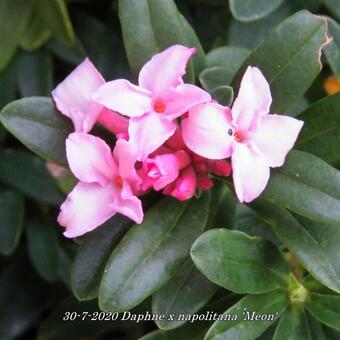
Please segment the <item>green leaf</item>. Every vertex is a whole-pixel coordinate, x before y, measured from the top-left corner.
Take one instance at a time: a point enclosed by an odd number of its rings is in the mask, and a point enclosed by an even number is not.
[[[223,86],[223,85],[214,89],[211,93],[213,98],[219,102],[219,104],[226,106],[230,106],[232,104],[234,96],[234,92],[232,87],[230,86]]]
[[[323,295],[315,293],[310,293],[309,299],[306,302],[306,307],[311,314],[321,322],[326,325],[337,330],[340,330],[340,296],[328,295]]]
[[[14,58],[3,71],[0,72],[0,110],[7,104],[15,99],[17,94],[16,88],[17,76],[17,69],[18,67],[17,58]]]
[[[0,49],[0,71],[4,69],[14,55],[19,42],[21,36],[24,32],[26,28],[32,8],[33,0],[2,0],[0,3],[0,42],[1,40]]]
[[[47,224],[43,224],[39,222],[32,222],[28,224],[26,230],[27,235],[28,249],[29,256],[36,270],[42,278],[49,282],[53,282],[56,281],[58,274],[59,252],[58,238],[57,237],[56,232],[51,225]]]
[[[202,194],[200,199],[193,199],[189,202],[184,203],[171,199],[165,199],[150,209],[146,214],[142,224],[133,226],[114,250],[106,266],[100,287],[99,296],[99,303],[102,310],[119,311],[131,309],[153,293],[175,274],[189,254],[190,247],[199,234],[203,231],[207,221],[209,205],[209,194]]]
[[[281,317],[273,338],[273,340],[284,340],[288,339],[293,340],[312,340],[306,315],[304,310],[301,306],[297,306],[291,305],[286,309]]]
[[[340,26],[336,21],[331,18],[327,18],[328,26],[328,30],[329,34],[332,39],[332,41],[325,48],[324,52],[328,62],[330,65],[333,72],[337,77],[338,78],[340,78]]]
[[[75,35],[73,29],[72,24],[69,17],[66,4],[64,0],[51,0],[47,2],[44,0],[37,0],[39,4],[39,10],[44,18],[45,24],[52,32],[56,39],[66,46],[71,47],[75,42]]]
[[[336,94],[322,98],[322,99],[314,103],[301,114],[299,115],[299,119],[303,120],[305,123],[298,140],[296,147],[299,149],[312,153],[330,163],[335,164],[340,161],[340,114],[339,110],[340,102],[340,93],[336,93]]]
[[[235,0],[229,0],[230,9],[233,15],[237,20],[244,21],[254,21],[265,17],[270,14],[280,6],[283,0],[274,0],[270,1],[264,0],[245,0],[241,1]]]
[[[197,37],[195,33],[187,21],[179,12],[173,0],[119,0],[119,15],[125,47],[130,66],[134,74],[137,74],[143,65],[155,54],[174,44],[181,44],[190,47],[196,47],[197,51],[192,60],[193,71],[190,66],[188,71],[191,75],[191,80],[194,80],[194,74],[198,75],[204,65],[204,53]]]
[[[309,327],[312,339],[325,340],[331,340],[330,338],[326,338],[326,336],[321,323],[317,320],[307,311],[306,311],[308,319]]]
[[[271,108],[272,112],[284,113],[300,98],[301,98],[320,71],[322,67],[320,60],[321,50],[328,40],[326,34],[327,27],[326,19],[322,17],[314,15],[306,11],[300,11],[283,21],[257,49],[247,59],[244,65],[238,75],[238,83],[247,65],[251,65],[259,67],[270,85],[273,101]]]
[[[206,232],[197,239],[193,245],[191,251],[191,256],[198,269],[211,281],[235,293],[244,293],[257,294],[271,291],[283,287],[287,286],[289,270],[287,264],[278,250],[272,243],[257,237],[251,237],[241,232],[224,229],[214,229]]]
[[[215,340],[219,339],[228,340],[242,339],[247,340],[255,339],[259,336],[273,323],[286,307],[288,303],[287,293],[281,290],[277,290],[269,293],[257,295],[249,295],[243,298],[237,303],[225,312],[226,320],[216,321],[209,330],[204,339],[207,340]],[[261,320],[261,316],[265,315],[265,320]],[[234,316],[236,320],[232,320]]]
[[[24,210],[24,200],[22,196],[18,193],[14,191],[1,191],[0,194],[0,253],[7,256],[12,254],[15,250],[19,242],[22,232],[23,228]]]
[[[340,172],[317,157],[301,151],[291,151],[286,159],[284,166],[280,168],[273,174],[265,191],[263,196],[281,205],[298,214],[313,220],[340,226]]]
[[[340,8],[338,0],[323,0],[323,2],[326,6],[332,13],[337,19],[338,20],[340,20]]]
[[[337,258],[338,246],[340,239],[340,230],[338,226],[332,226],[309,221],[302,224],[297,221],[288,211],[270,202],[262,200],[258,200],[251,205],[264,220],[271,225],[274,231],[281,241],[296,255],[300,262],[309,273],[326,286],[340,294],[340,264]]]
[[[51,39],[47,42],[46,46],[48,49],[60,59],[64,61],[73,65],[77,65],[81,63],[84,59],[86,57],[86,53],[83,49],[78,40],[77,39],[75,46],[71,47],[73,48],[68,48],[63,45],[55,39]]]
[[[95,298],[98,294],[99,284],[107,261],[114,248],[131,225],[132,224],[130,220],[120,215],[116,215],[106,223],[86,236],[84,240],[78,249],[77,253],[72,266],[72,271],[71,282],[74,295],[80,300],[89,300]]]
[[[58,205],[62,202],[63,198],[56,186],[56,184],[53,179],[49,174],[43,161],[42,160],[27,152],[7,149],[7,150],[0,150],[0,181],[10,186],[39,201],[55,205]]]
[[[18,79],[18,84],[20,92],[22,97],[37,96],[48,96],[52,89],[53,74],[52,63],[52,59],[50,53],[46,50],[41,50],[39,51],[30,53],[26,52],[21,53],[19,58]]]
[[[73,130],[71,122],[65,117],[61,113],[57,112],[51,99],[42,97],[33,97],[17,100],[7,105],[1,112],[0,120],[5,127],[28,148],[42,157],[64,166],[67,166],[65,147],[65,141],[67,137]]]
[[[235,74],[249,55],[250,54],[250,50],[246,48],[237,46],[223,46],[211,50],[206,56],[206,61],[207,67],[220,66],[226,68],[231,71]]]
[[[159,290],[153,295],[152,304],[152,313],[157,314],[163,314],[167,317],[163,320],[157,320],[156,323],[160,329],[166,330],[176,328],[185,323],[185,320],[179,320],[180,314],[185,315],[193,314],[199,310],[208,302],[218,289],[218,287],[206,279],[195,267],[190,259],[188,259],[181,269],[177,272],[175,276],[170,280]],[[173,315],[173,320],[170,319],[169,315]]]
[[[215,67],[208,68],[202,71],[199,76],[200,83],[201,83],[203,88],[208,91],[211,92],[217,88],[221,86],[229,85],[233,78],[233,74],[226,68],[219,66],[213,66]]]

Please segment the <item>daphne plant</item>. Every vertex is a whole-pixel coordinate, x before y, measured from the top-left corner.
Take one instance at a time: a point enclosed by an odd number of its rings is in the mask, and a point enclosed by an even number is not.
[[[80,301],[94,300],[94,308],[121,316],[151,313],[158,329],[144,335],[143,339],[175,338],[202,339],[255,339],[268,335],[277,340],[283,339],[292,334],[297,339],[322,339],[330,328],[340,332],[340,268],[338,259],[340,232],[340,200],[338,126],[339,94],[334,94],[300,108],[303,97],[323,67],[322,52],[335,63],[328,45],[333,44],[327,32],[327,19],[304,10],[287,17],[253,50],[230,46],[212,49],[206,56],[195,32],[171,0],[120,0],[118,10],[126,54],[133,74],[129,79],[118,77],[106,80],[90,59],[86,58],[53,89],[51,98],[39,97],[22,98],[7,105],[1,112],[1,123],[21,142],[48,162],[50,172],[61,168],[75,178],[75,184],[68,188],[56,220],[65,229],[57,229],[78,244],[71,272],[71,292]],[[231,12],[240,21],[252,21],[266,16],[280,6],[280,0],[262,11],[230,1]]]

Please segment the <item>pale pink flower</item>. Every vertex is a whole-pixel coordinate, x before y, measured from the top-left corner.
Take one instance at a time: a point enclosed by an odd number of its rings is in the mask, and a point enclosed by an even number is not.
[[[209,94],[195,85],[188,84],[184,84],[182,78],[185,73],[186,66],[189,59],[196,50],[193,48],[189,48],[179,45],[174,45],[162,52],[157,54],[148,62],[143,67],[140,72],[138,81],[139,86],[134,85],[127,80],[121,79],[108,82],[100,87],[92,97],[93,100],[102,105],[125,116],[131,117],[129,124],[129,140],[138,150],[138,159],[143,160],[160,146],[173,134],[176,129],[176,124],[175,119],[182,115],[195,105],[210,101],[211,98]]]
[[[182,124],[183,138],[185,143],[191,150],[200,155],[212,159],[223,159],[231,156],[235,190],[240,202],[249,202],[259,196],[266,186],[270,175],[270,167],[279,167],[283,165],[286,155],[293,146],[303,125],[302,121],[286,116],[282,116],[275,114],[269,114],[269,110],[272,100],[269,85],[259,69],[249,66],[242,80],[238,96],[235,101],[231,110],[216,103],[201,104],[191,109],[187,118],[183,119]]]
[[[52,96],[59,111],[72,120],[76,132],[89,132],[97,122],[105,127],[115,134],[127,134],[128,123],[127,119],[97,103],[92,100],[93,93],[106,81],[87,57],[83,62],[76,67],[52,92]]]
[[[61,211],[58,217],[58,223],[66,228],[64,235],[68,237],[74,237],[82,235],[96,228],[118,212],[132,219],[137,223],[141,223],[143,216],[141,202],[135,195],[133,187],[139,185],[139,180],[134,168],[135,156],[129,149],[128,143],[124,140],[118,140],[113,154],[108,145],[100,138],[84,133],[71,133],[66,141],[66,146],[67,156],[70,168],[74,175],[79,179],[79,183],[75,186],[61,207]]]

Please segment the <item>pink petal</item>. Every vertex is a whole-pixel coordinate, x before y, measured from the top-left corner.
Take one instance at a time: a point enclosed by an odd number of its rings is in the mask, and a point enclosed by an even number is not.
[[[98,118],[98,123],[100,124],[110,131],[116,135],[120,135],[123,134],[127,135],[128,131],[128,124],[129,122],[127,118],[122,116],[117,113],[106,108],[103,108]]]
[[[129,125],[129,142],[135,147],[137,154],[137,160],[141,161],[147,158],[147,156],[157,149],[160,146],[175,132],[177,126],[175,122],[169,120],[156,113],[149,113],[139,117],[131,118]]]
[[[186,149],[186,145],[184,143],[182,136],[182,131],[180,127],[177,127],[177,128],[174,134],[166,141],[165,145],[170,148],[174,150],[177,150]]]
[[[139,75],[139,85],[144,88],[152,92],[154,98],[162,97],[163,95],[167,93],[170,88],[175,87],[182,83],[182,77],[185,73],[186,66],[190,57],[195,53],[195,49],[179,45],[173,45],[162,52],[157,54],[148,62],[142,68]]]
[[[204,157],[212,159],[222,159],[231,156],[233,139],[229,132],[231,128],[230,121],[230,110],[214,103],[198,105],[189,111],[189,116],[182,121],[182,131],[183,139],[188,148],[197,154]]]
[[[246,71],[242,79],[238,95],[233,105],[232,109],[233,121],[240,129],[252,130],[256,129],[257,124],[260,117],[270,112],[269,111],[272,100],[269,85],[261,72],[258,68],[249,66]]]
[[[270,175],[269,166],[264,156],[246,145],[239,143],[235,143],[232,158],[233,180],[236,193],[240,202],[250,202],[259,196],[266,187]]]
[[[198,87],[194,85],[188,84],[181,84],[174,89],[170,90],[164,99],[165,105],[165,110],[164,114],[168,117],[167,118],[172,120],[179,117],[186,112],[191,108],[199,104],[210,102],[211,98],[210,94]]]
[[[303,121],[291,117],[278,115],[274,114],[270,114],[263,117],[255,134],[253,140],[256,146],[265,156],[270,167],[278,167],[283,165],[286,155],[293,147],[300,131],[303,125]]]
[[[142,222],[144,216],[141,201],[137,197],[133,195],[130,185],[125,181],[123,181],[123,186],[119,195],[116,196],[114,201],[110,205],[113,209],[134,221],[139,224]]]
[[[105,185],[117,175],[118,171],[117,167],[113,159],[110,148],[103,140],[98,137],[83,133],[71,133],[66,141],[66,149],[68,162],[71,170],[76,177],[81,181],[91,183],[96,182],[103,186]]]
[[[79,182],[70,193],[64,203],[62,204],[60,213],[58,217],[58,223],[66,228],[64,235],[67,237],[74,237],[82,235],[94,229],[102,224],[116,213],[115,209],[110,204],[113,200],[116,194],[116,190],[113,184],[111,183],[103,187],[96,183],[89,183]]]
[[[108,82],[101,86],[94,94],[92,98],[94,101],[112,110],[129,117],[133,117],[140,116],[151,110],[151,93],[144,89],[135,85],[124,79],[120,79]]]
[[[76,132],[89,132],[93,126],[102,107],[100,105],[93,103],[91,99],[92,95],[105,81],[93,64],[86,58],[71,74],[52,91],[52,95],[57,107],[63,114],[72,119]]]

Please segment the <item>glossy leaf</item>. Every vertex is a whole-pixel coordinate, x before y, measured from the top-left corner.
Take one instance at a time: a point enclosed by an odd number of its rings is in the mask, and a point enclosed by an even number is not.
[[[310,293],[309,297],[306,303],[306,307],[310,313],[322,323],[326,325],[339,331],[340,329],[340,296],[328,295],[323,295],[315,293]]]
[[[230,9],[233,15],[237,20],[244,21],[254,21],[264,17],[268,15],[278,8],[284,0],[274,0],[270,1],[264,0],[245,0],[241,1],[235,0],[229,0]]]
[[[25,30],[27,25],[32,8],[33,0],[2,0],[0,3],[0,24],[1,22],[0,39],[1,42],[0,47],[0,71],[4,69],[14,55],[19,42],[21,36]]]
[[[41,50],[39,51],[30,53],[26,52],[22,53],[19,58],[18,79],[18,84],[20,92],[23,97],[36,96],[45,96],[49,95],[52,89],[52,76],[53,78],[52,60],[51,56],[49,52],[45,50]]]
[[[58,205],[62,202],[63,198],[56,186],[56,184],[48,172],[43,161],[27,152],[7,149],[7,150],[0,150],[0,182],[4,183],[39,201],[55,205]]]
[[[132,227],[113,252],[106,266],[99,292],[99,303],[102,310],[118,311],[127,310],[135,306],[153,293],[175,274],[188,256],[191,244],[203,230],[207,222],[209,205],[209,194],[203,194],[200,199],[193,199],[189,202],[184,203],[171,199],[165,199],[153,207],[145,214],[143,223]]]
[[[340,172],[317,157],[301,151],[291,151],[286,159],[284,166],[280,168],[273,174],[265,191],[263,196],[270,199],[296,213],[313,220],[340,226]]]
[[[214,89],[211,93],[212,97],[216,100],[222,105],[227,106],[231,106],[232,103],[234,98],[234,92],[232,87],[230,86],[223,86],[223,85]]]
[[[0,110],[6,105],[10,102],[14,100],[16,97],[17,70],[18,67],[17,58],[13,58],[12,60],[7,66],[4,70],[0,71]]]
[[[46,26],[51,30],[53,34],[60,42],[69,47],[73,45],[75,41],[75,35],[73,29],[72,24],[69,17],[65,0],[51,0],[47,2],[44,0],[38,0],[39,4],[39,8],[45,21]]]
[[[190,259],[188,260],[172,279],[170,280],[153,295],[152,304],[152,312],[159,315],[163,313],[167,317],[163,320],[157,320],[156,323],[160,329],[164,329],[164,330],[176,328],[185,323],[185,320],[179,320],[180,314],[185,315],[193,314],[202,308],[207,303],[217,290],[218,287],[205,278],[195,267]],[[173,320],[170,319],[169,315],[173,315]]]
[[[310,332],[307,318],[303,307],[300,306],[290,305],[284,312],[281,317],[273,338],[273,340],[284,340],[288,339],[293,340],[312,340],[311,332]]]
[[[126,52],[133,73],[137,74],[143,65],[156,53],[174,44],[180,44],[191,47],[196,47],[197,51],[193,59],[193,64],[194,71],[189,68],[188,72],[190,72],[192,81],[195,73],[197,76],[204,66],[204,54],[198,39],[190,25],[178,10],[173,0],[119,0],[119,15]]]
[[[201,72],[199,76],[199,79],[204,89],[210,92],[221,86],[224,86],[229,85],[233,78],[233,74],[226,68],[219,66],[213,66],[215,67],[208,68]]]
[[[221,339],[225,340],[246,339],[255,339],[259,336],[273,323],[286,307],[289,302],[285,291],[277,290],[269,293],[257,295],[249,295],[243,298],[237,303],[226,311],[224,314],[228,314],[231,319],[234,314],[236,320],[225,320],[217,321],[211,326],[204,339],[207,340],[214,340]],[[259,318],[258,314],[267,315],[267,320],[255,319],[256,314]],[[253,317],[252,321],[249,319]]]
[[[340,291],[340,264],[337,258],[338,245],[340,240],[340,230],[338,226],[332,226],[309,221],[302,224],[298,221],[286,210],[270,202],[259,200],[251,205],[266,222],[271,225],[274,231],[279,238],[297,257],[305,269],[318,280],[331,289],[339,293]]]
[[[340,92],[333,95],[325,97],[311,105],[309,108],[299,115],[299,119],[303,120],[305,123],[296,146],[299,149],[312,153],[330,163],[335,164],[340,161],[340,114],[339,110],[340,102]]]
[[[238,81],[239,81],[247,65],[255,65],[260,68],[270,85],[273,102],[271,108],[271,112],[277,113],[283,113],[297,101],[306,91],[320,71],[322,67],[320,60],[321,50],[324,45],[328,42],[326,34],[326,19],[312,14],[306,11],[300,11],[283,21],[257,49],[247,59],[244,66],[238,75]]]
[[[67,166],[65,147],[65,139],[73,130],[71,123],[68,119],[58,112],[57,112],[51,99],[43,97],[34,97],[30,98],[26,98],[15,101],[9,104],[2,110],[0,118],[3,125],[17,138],[27,147],[45,159],[53,161],[63,166]]]
[[[48,224],[43,224],[39,222],[32,222],[28,224],[26,230],[27,234],[28,252],[31,260],[36,270],[42,278],[49,282],[53,282],[56,281],[58,273],[59,255],[59,251],[58,240],[57,236],[56,231],[51,228],[56,228]]]
[[[78,249],[72,267],[72,274],[71,279],[73,292],[79,300],[89,300],[95,298],[98,294],[99,285],[107,260],[115,247],[132,224],[130,220],[120,215],[116,215],[110,220],[99,228],[90,233],[84,240]]]
[[[0,253],[7,256],[12,254],[15,250],[19,242],[22,232],[23,228],[24,216],[24,201],[22,195],[14,191],[11,191],[0,191]]]
[[[340,19],[340,8],[338,0],[323,0],[323,2],[326,6],[339,21]]]
[[[272,291],[278,288],[286,287],[288,278],[288,266],[278,249],[274,245],[269,242],[257,237],[251,237],[241,232],[224,229],[214,229],[206,232],[197,239],[193,245],[191,251],[191,256],[198,269],[211,281],[233,292],[242,294],[246,293],[257,294]]]
[[[335,75],[339,78],[340,78],[340,26],[336,21],[331,18],[327,18],[329,35],[332,39],[328,46],[325,47],[325,55],[329,64],[330,64],[332,70]]]

